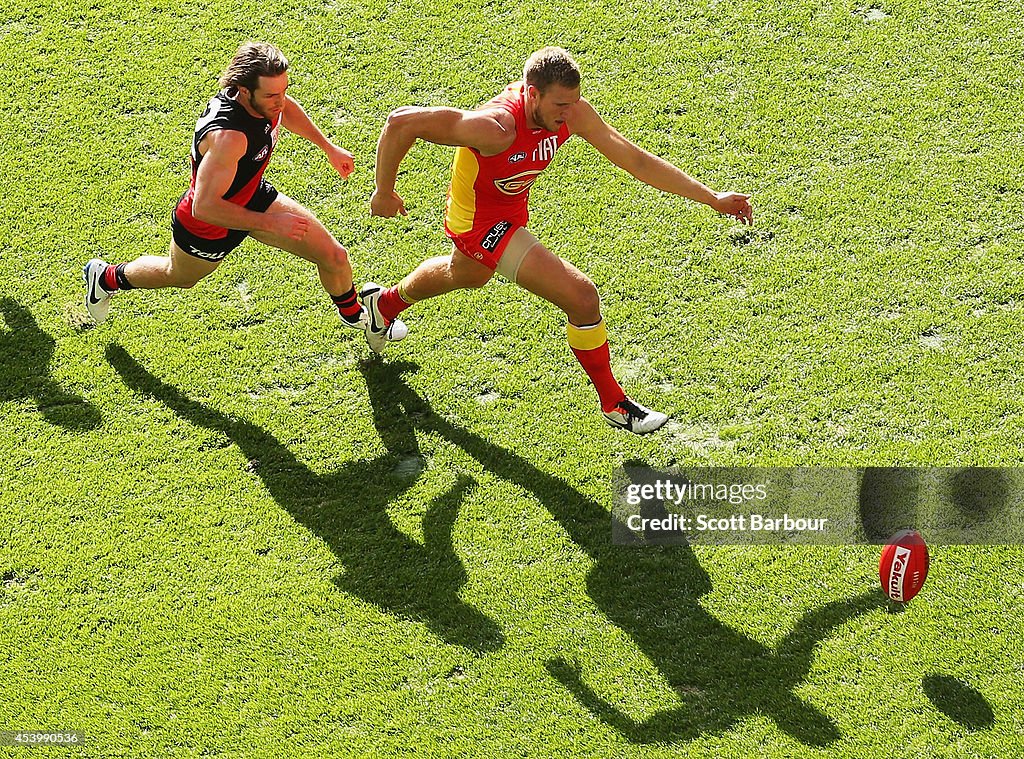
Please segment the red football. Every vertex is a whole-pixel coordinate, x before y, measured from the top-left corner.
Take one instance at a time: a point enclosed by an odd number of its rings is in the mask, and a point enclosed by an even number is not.
[[[926,579],[929,566],[928,549],[921,535],[914,530],[908,529],[895,534],[884,548],[880,557],[879,574],[882,589],[890,599],[903,603],[909,602],[920,590]]]

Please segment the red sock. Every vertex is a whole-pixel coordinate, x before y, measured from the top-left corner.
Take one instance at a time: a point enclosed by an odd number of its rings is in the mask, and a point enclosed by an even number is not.
[[[400,285],[389,288],[382,292],[377,302],[377,307],[381,315],[389,321],[393,320],[403,311],[413,304],[404,300],[399,291]]]
[[[116,265],[108,264],[100,276],[100,284],[103,289],[109,293],[113,293],[122,290],[130,290],[135,288],[128,280],[124,271],[128,263],[122,263]]]
[[[118,290],[119,286],[116,275],[116,265],[107,265],[101,276],[101,284],[103,288],[109,292],[114,292]]]
[[[624,392],[612,373],[610,365],[610,353],[605,326],[603,320],[597,324],[583,328],[568,324],[568,338],[572,351],[594,385],[599,395],[602,411],[609,412],[626,397]]]

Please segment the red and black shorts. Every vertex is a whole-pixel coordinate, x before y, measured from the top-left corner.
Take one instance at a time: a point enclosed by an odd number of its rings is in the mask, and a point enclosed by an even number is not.
[[[228,229],[225,236],[214,239],[202,237],[188,230],[179,219],[175,209],[172,213],[171,229],[174,243],[184,252],[194,257],[211,262],[219,262],[229,253],[240,245],[249,234],[249,231]],[[266,212],[280,193],[269,183],[262,181],[245,208],[249,210],[259,212]]]

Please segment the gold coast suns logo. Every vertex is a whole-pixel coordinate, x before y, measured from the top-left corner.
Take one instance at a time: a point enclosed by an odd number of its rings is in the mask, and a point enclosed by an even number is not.
[[[522,193],[528,190],[536,180],[542,170],[528,170],[506,178],[498,179],[494,179],[494,184],[498,190],[507,195],[514,196]]]

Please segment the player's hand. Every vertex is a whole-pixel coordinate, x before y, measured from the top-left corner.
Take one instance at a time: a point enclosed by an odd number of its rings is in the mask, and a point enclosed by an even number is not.
[[[389,193],[381,193],[375,191],[371,198],[371,215],[376,216],[389,217],[393,217],[400,213],[403,215],[408,215],[403,200],[394,190]]]
[[[310,223],[307,217],[287,212],[268,213],[267,218],[271,227],[270,232],[297,241],[303,240],[308,230]]]
[[[751,195],[729,192],[727,193],[716,193],[716,200],[711,205],[717,212],[731,217],[747,225],[753,225],[753,211],[750,202]]]
[[[354,170],[354,157],[350,152],[332,144],[326,152],[326,154],[331,164],[343,179],[347,179],[351,175]]]

